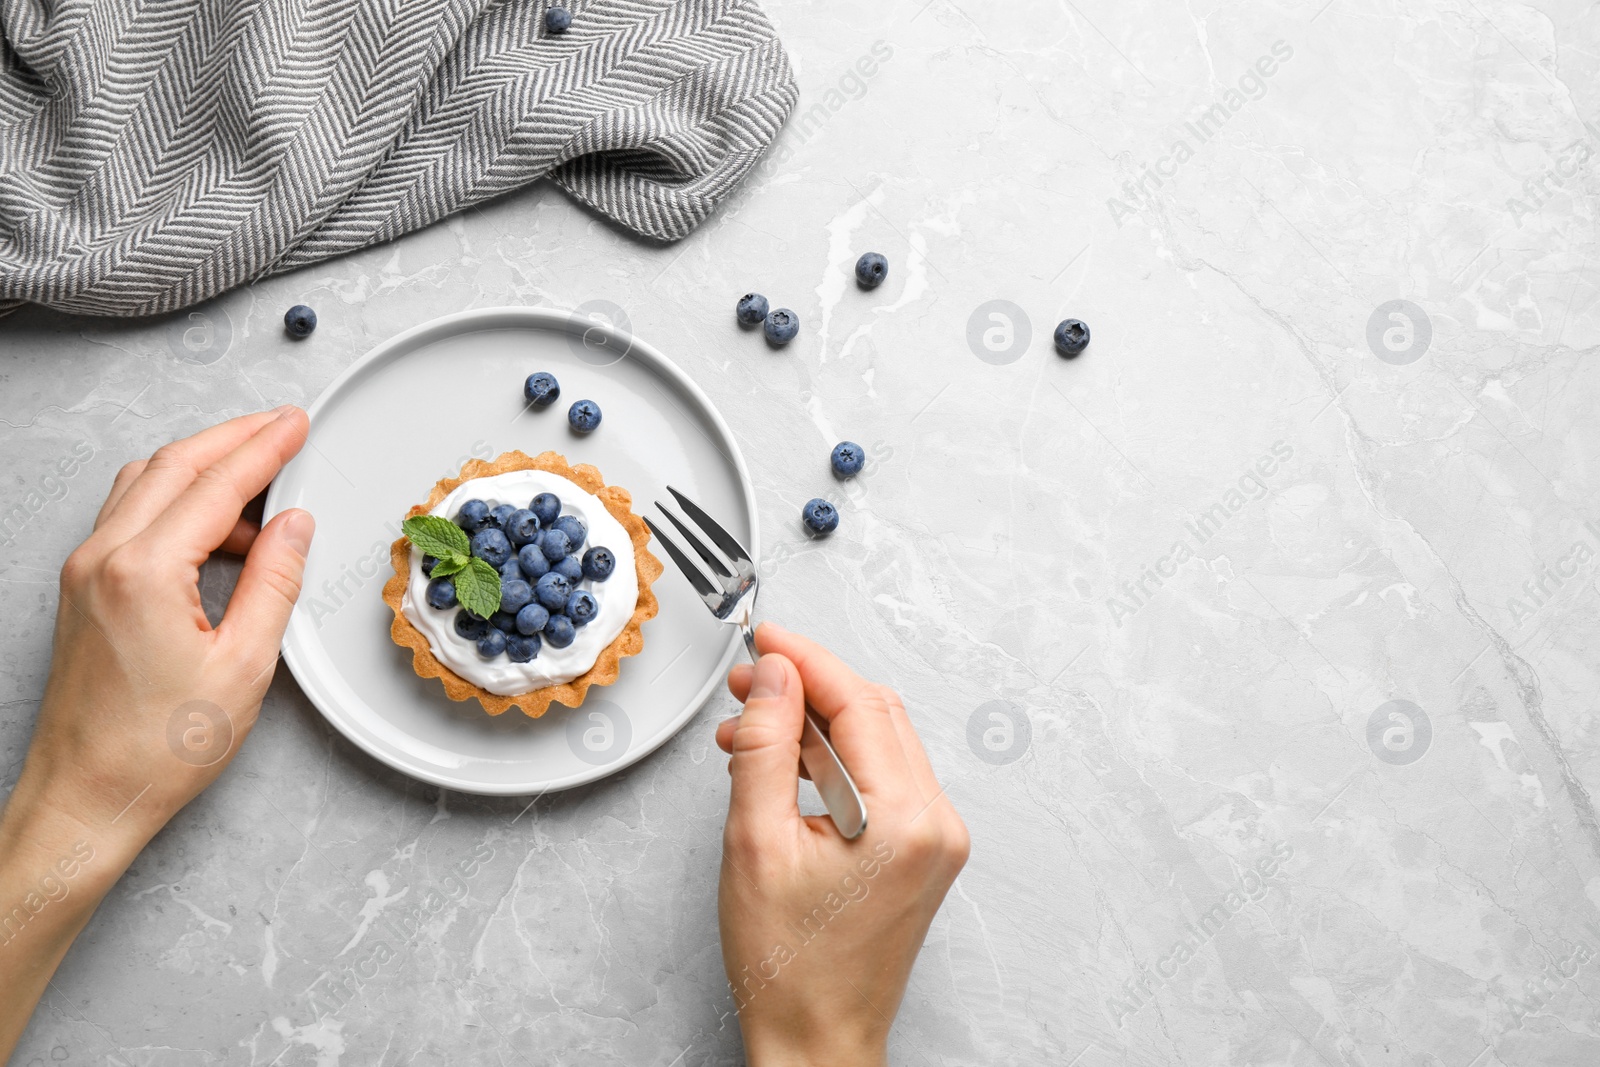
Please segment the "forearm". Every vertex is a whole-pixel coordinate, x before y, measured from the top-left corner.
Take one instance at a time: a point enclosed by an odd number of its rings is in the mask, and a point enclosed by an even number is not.
[[[0,1062],[6,1062],[59,963],[104,896],[143,845],[139,828],[118,826],[85,811],[84,805],[58,786],[42,782],[26,770],[0,815],[0,987],[8,994],[0,1000]]]

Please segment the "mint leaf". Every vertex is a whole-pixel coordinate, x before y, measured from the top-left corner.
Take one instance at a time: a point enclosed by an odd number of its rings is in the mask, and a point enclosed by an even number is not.
[[[419,550],[442,560],[456,556],[464,556],[470,554],[470,543],[464,531],[453,522],[441,516],[421,515],[405,519],[402,524],[402,532]]]
[[[483,559],[474,557],[453,576],[457,597],[462,606],[475,615],[487,618],[500,608],[501,596],[501,575]]]
[[[453,555],[446,558],[440,558],[435,564],[431,577],[446,577],[456,574],[468,565],[470,557],[462,555]]]

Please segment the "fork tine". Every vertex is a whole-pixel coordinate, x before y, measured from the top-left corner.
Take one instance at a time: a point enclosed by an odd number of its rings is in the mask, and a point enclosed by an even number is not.
[[[678,567],[702,598],[712,598],[720,595],[711,582],[689,559],[671,538],[662,532],[649,518],[645,516],[644,521],[657,539],[666,549]]]
[[[730,559],[742,563],[752,563],[751,558],[743,546],[696,504],[674,488],[668,485],[668,490],[686,513]]]
[[[715,573],[725,578],[732,578],[732,574],[721,560],[690,530],[671,512],[658,501],[656,506],[682,535],[684,539]]]

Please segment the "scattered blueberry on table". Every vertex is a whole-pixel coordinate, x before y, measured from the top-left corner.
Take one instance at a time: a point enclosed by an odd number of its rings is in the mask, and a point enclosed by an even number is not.
[[[757,293],[747,293],[738,300],[736,307],[736,318],[742,325],[750,327],[761,325],[766,318],[769,308],[768,300],[762,295]]]
[[[767,341],[776,346],[787,345],[799,332],[799,318],[791,309],[779,308],[769,312],[765,318],[764,330]]]
[[[830,459],[834,473],[841,477],[852,477],[860,471],[864,464],[864,451],[860,445],[850,441],[842,441],[836,445],[832,451]]]
[[[862,255],[856,263],[855,272],[858,284],[864,288],[875,288],[886,279],[888,272],[888,264],[886,259],[881,253],[869,252]]]
[[[802,512],[802,521],[807,530],[816,536],[830,533],[838,527],[839,515],[834,505],[822,498],[813,498],[804,505]]]
[[[554,402],[560,395],[560,387],[556,377],[546,372],[537,372],[528,376],[524,384],[524,396],[527,402],[537,407],[544,407]]]
[[[305,305],[295,305],[285,313],[284,320],[286,332],[292,337],[299,339],[309,336],[317,326],[317,316],[313,309]]]
[[[585,434],[591,432],[600,425],[602,418],[599,406],[593,400],[579,400],[572,405],[569,410],[569,423],[575,431]]]
[[[545,25],[548,32],[552,34],[563,34],[569,29],[572,19],[571,13],[565,8],[557,6],[547,9],[545,16]]]
[[[1074,358],[1083,352],[1090,342],[1090,331],[1088,326],[1079,319],[1066,319],[1057,325],[1054,332],[1054,342],[1059,354],[1067,358]]]

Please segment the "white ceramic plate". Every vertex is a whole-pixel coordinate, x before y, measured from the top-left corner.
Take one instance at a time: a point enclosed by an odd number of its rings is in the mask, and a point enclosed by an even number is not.
[[[312,404],[309,444],[278,476],[266,497],[266,516],[300,506],[318,520],[303,590],[283,643],[284,658],[307,695],[335,727],[373,757],[409,775],[453,789],[492,795],[533,794],[587,783],[627,766],[657,748],[687,723],[718,684],[738,649],[737,631],[716,623],[659,547],[652,549],[668,568],[653,587],[661,603],[658,617],[644,624],[644,652],[623,660],[617,684],[593,688],[579,710],[556,705],[535,721],[515,710],[490,718],[475,701],[452,703],[436,679],[421,679],[412,671],[411,652],[393,644],[381,587],[392,573],[388,549],[408,508],[423,500],[438,479],[457,474],[465,461],[517,449],[532,455],[549,449],[598,467],[607,482],[629,490],[641,515],[672,485],[697,501],[755,553],[759,545],[756,507],[746,467],[726,424],[699,388],[655,348],[590,316],[540,309],[504,308],[466,311],[419,326],[382,343],[348,369]],[[538,412],[525,406],[521,388],[526,375],[541,370],[556,374],[562,389],[559,403]],[[571,401],[587,398],[601,405],[603,424],[588,437],[571,432],[565,414]]]

